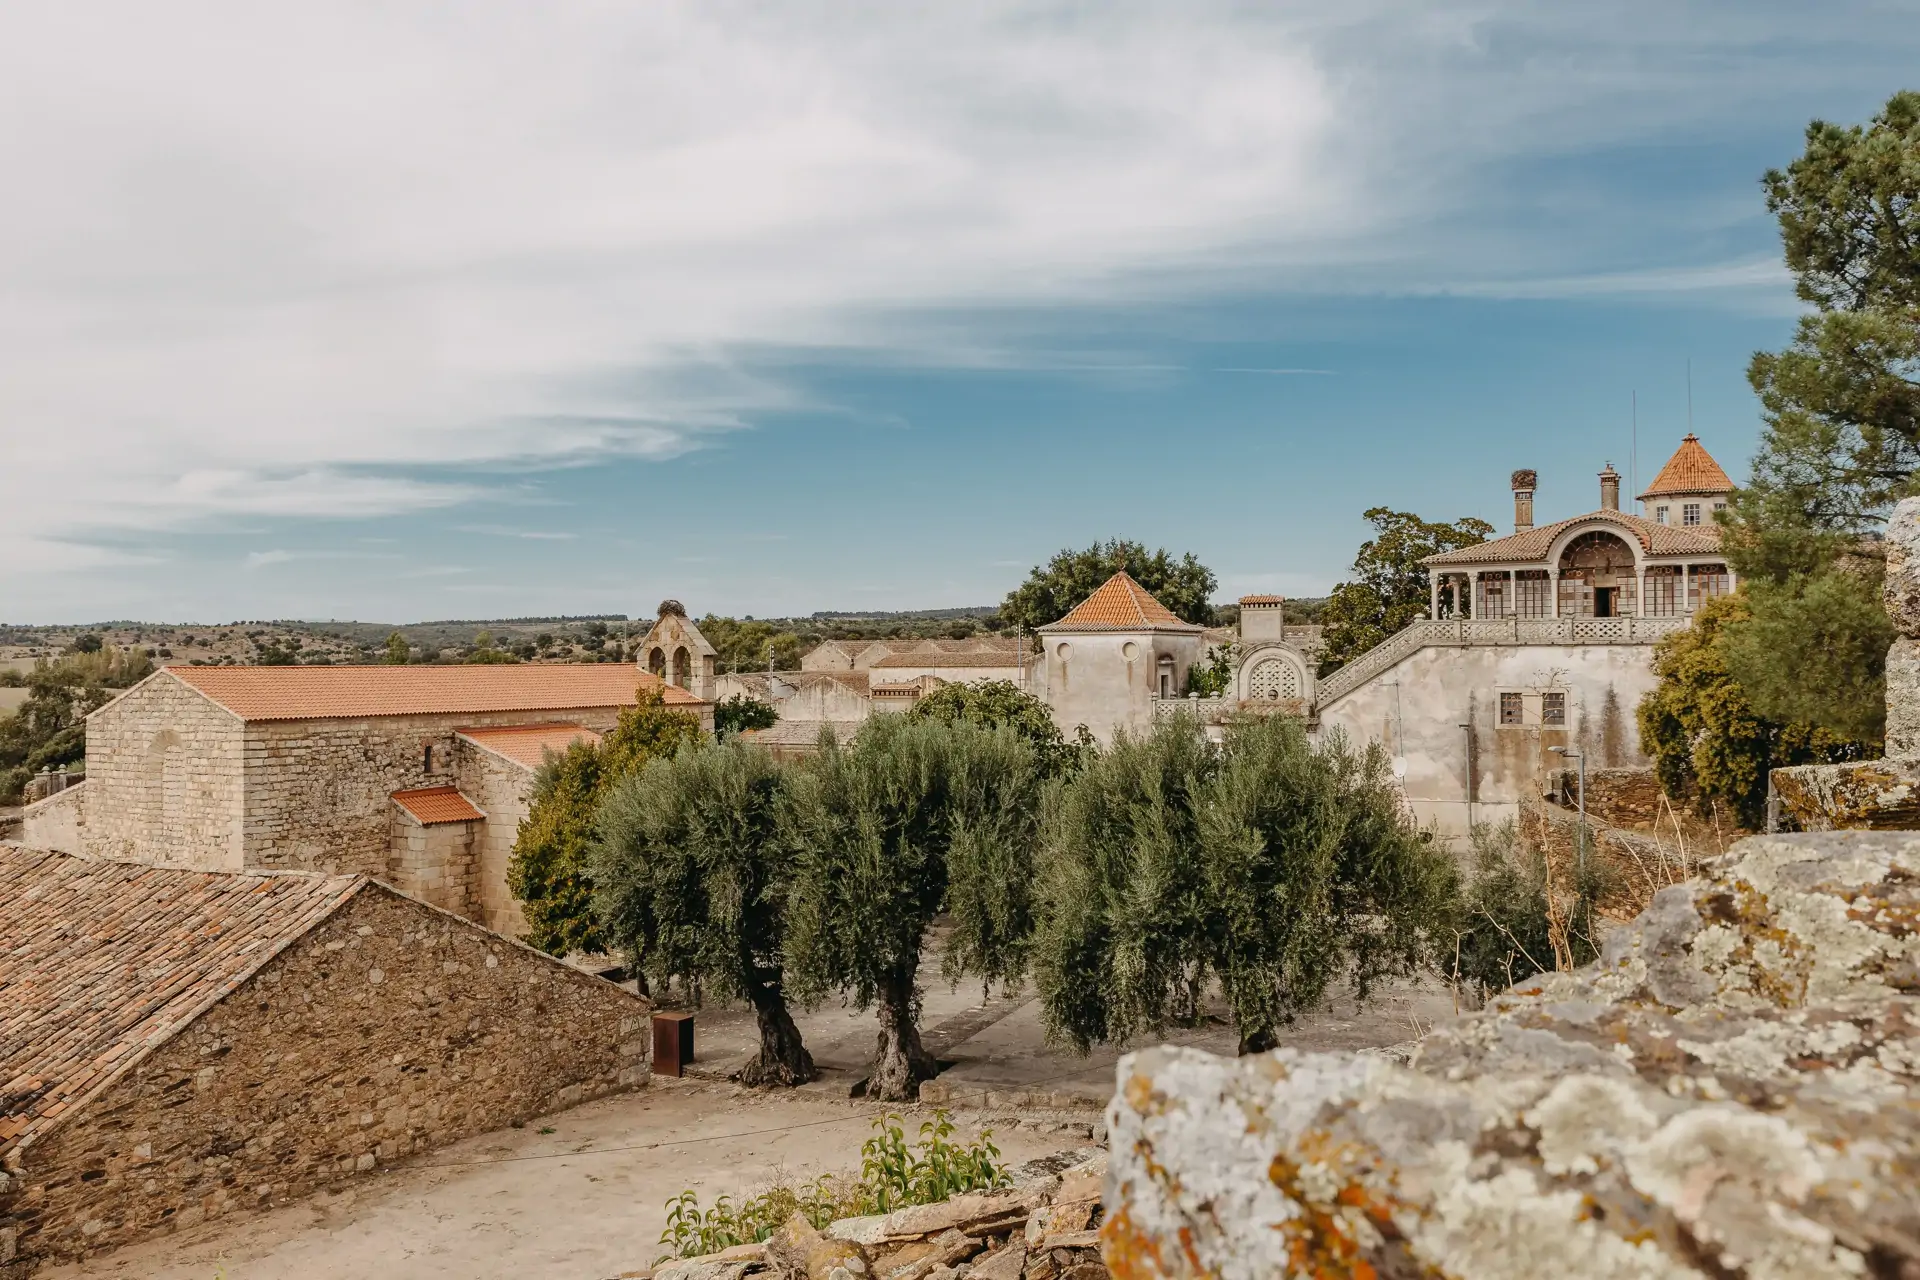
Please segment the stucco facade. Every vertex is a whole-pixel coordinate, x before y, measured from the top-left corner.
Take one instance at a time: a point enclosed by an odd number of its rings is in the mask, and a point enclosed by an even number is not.
[[[1111,743],[1120,732],[1136,733],[1151,727],[1157,703],[1179,697],[1192,667],[1202,657],[1205,641],[1203,628],[1180,620],[1123,572],[1117,574],[1059,622],[1036,629],[1041,641],[1041,687],[1036,690],[1048,703],[1060,728],[1070,735],[1083,725],[1101,743]]]

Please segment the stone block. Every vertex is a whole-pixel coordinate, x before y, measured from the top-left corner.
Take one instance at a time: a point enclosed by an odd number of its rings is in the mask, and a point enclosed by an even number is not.
[[[1279,1052],[1234,1060],[1169,1046],[1123,1058],[1109,1118],[1113,1137],[1102,1251],[1114,1277],[1448,1275],[1504,1280],[1535,1276],[1819,1278],[1920,1274],[1920,1205],[1911,1192],[1920,1157],[1920,1061],[1911,1035],[1920,1007],[1920,836],[1857,831],[1749,838],[1711,865],[1703,879],[1663,891],[1636,921],[1614,933],[1594,967],[1538,978],[1424,1038],[1408,1066],[1377,1055]]]
[[[1888,652],[1886,670],[1886,718],[1885,749],[1888,757],[1906,757],[1920,755],[1920,640],[1904,635],[1894,641]]]
[[[1920,498],[1906,498],[1897,504],[1887,523],[1885,534],[1886,569],[1883,587],[1883,603],[1896,629],[1904,636],[1920,636]]]

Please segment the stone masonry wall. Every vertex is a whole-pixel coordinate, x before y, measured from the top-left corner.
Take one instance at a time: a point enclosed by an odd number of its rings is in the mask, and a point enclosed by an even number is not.
[[[0,1242],[10,1230],[18,1275],[42,1261],[71,1259],[227,1214],[276,1205],[433,1147],[644,1083],[649,1075],[646,1001],[376,885],[371,886],[141,1063],[77,1117],[22,1153],[12,1195],[0,1196]]]
[[[440,823],[426,827],[395,804],[391,804],[390,857],[387,882],[403,893],[470,920],[476,917],[474,847],[485,824],[479,821]]]
[[[455,730],[466,727],[539,723],[563,718],[604,732],[617,722],[618,707],[583,711],[379,717],[365,720],[316,720],[248,724],[245,749],[245,865],[249,868],[283,868],[386,876],[389,850],[389,797],[393,791],[455,783]],[[431,767],[426,766],[426,747],[433,747]]]
[[[87,848],[86,785],[83,781],[27,806],[20,813],[21,826],[20,841],[32,847],[84,855]]]
[[[472,850],[474,918],[495,931],[514,937],[525,936],[526,926],[523,911],[507,886],[507,871],[521,822],[527,817],[534,776],[525,766],[463,739],[456,746],[455,765],[457,786],[489,817],[476,833]]]
[[[145,680],[92,714],[87,721],[86,854],[209,871],[242,869],[240,832],[243,728],[240,720],[164,671]]]
[[[1711,865],[1702,880],[1664,890],[1643,915],[1608,940],[1601,962],[1578,973],[1546,975],[1427,1035],[1404,1067],[1384,1053],[1310,1054],[1286,1050],[1234,1060],[1167,1046],[1123,1058],[1112,1107],[1103,1254],[1115,1277],[1472,1277],[1479,1280],[1591,1277],[1597,1280],[1905,1280],[1920,1271],[1920,838],[1876,831],[1749,838]]]

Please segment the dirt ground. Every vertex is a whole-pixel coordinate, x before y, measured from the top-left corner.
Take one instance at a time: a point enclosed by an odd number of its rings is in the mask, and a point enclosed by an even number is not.
[[[746,1195],[778,1176],[852,1171],[880,1106],[847,1097],[873,1052],[878,1023],[872,1013],[828,1006],[797,1018],[824,1078],[799,1090],[754,1092],[723,1082],[756,1043],[749,1012],[708,1007],[696,1014],[696,1077],[656,1081],[639,1093],[597,1101],[527,1125],[474,1138],[287,1207],[209,1224],[79,1265],[42,1270],[36,1280],[595,1280],[648,1264],[657,1256],[667,1200],[689,1186],[709,1205],[718,1194]],[[984,995],[977,984],[952,990],[935,979],[926,992],[922,1026],[950,1084],[980,1086],[975,1098],[956,1088],[957,1120],[968,1135],[982,1122],[994,1125],[994,1140],[1013,1163],[1086,1144],[1085,1128],[1113,1087],[1115,1050],[1082,1058],[1045,1045],[1038,1005],[1027,987]],[[1453,1011],[1444,989],[1403,986],[1378,992],[1362,1009],[1344,994],[1282,1035],[1283,1043],[1307,1050],[1391,1045],[1414,1037]],[[1077,1094],[1085,1110],[1045,1114],[980,1111],[989,1090],[1035,1088]],[[1168,1038],[1215,1052],[1232,1054],[1236,1039],[1230,1026],[1212,1023]],[[909,1132],[928,1113],[908,1109]]]

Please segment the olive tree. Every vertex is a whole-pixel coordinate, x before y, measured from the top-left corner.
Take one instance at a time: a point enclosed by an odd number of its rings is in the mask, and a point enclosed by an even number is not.
[[[1451,861],[1408,822],[1378,745],[1354,752],[1336,735],[1316,746],[1299,722],[1275,716],[1234,722],[1217,748],[1191,717],[1175,716],[1138,738],[1126,738],[1067,785],[1043,851],[1045,912],[1035,946],[1035,965],[1049,1031],[1083,1051],[1096,1042],[1120,1041],[1195,1018],[1203,995],[1216,984],[1234,1016],[1242,1054],[1274,1047],[1279,1028],[1320,1002],[1336,979],[1351,982],[1362,998],[1376,980],[1430,963],[1457,891]]]
[[[790,868],[779,825],[786,770],[763,749],[732,741],[722,746],[688,746],[615,783],[600,805],[592,870],[595,912],[605,937],[624,949],[633,967],[658,986],[670,979],[699,980],[707,990],[749,1002],[756,1014],[761,1048],[736,1076],[744,1084],[796,1085],[816,1077],[814,1065],[788,1009],[782,951]]]
[[[824,734],[820,751],[795,772],[784,823],[795,861],[786,950],[800,990],[812,998],[843,990],[860,1007],[877,1006],[882,1030],[867,1093],[883,1100],[909,1099],[938,1068],[919,1037],[919,966],[928,926],[942,908],[952,911],[955,929],[947,960],[950,977],[967,971],[989,977],[1016,973],[1031,916],[1032,861],[1041,795],[1040,774],[1032,746],[1009,728],[988,729],[964,723],[920,722],[886,715],[873,717],[846,747]]]

